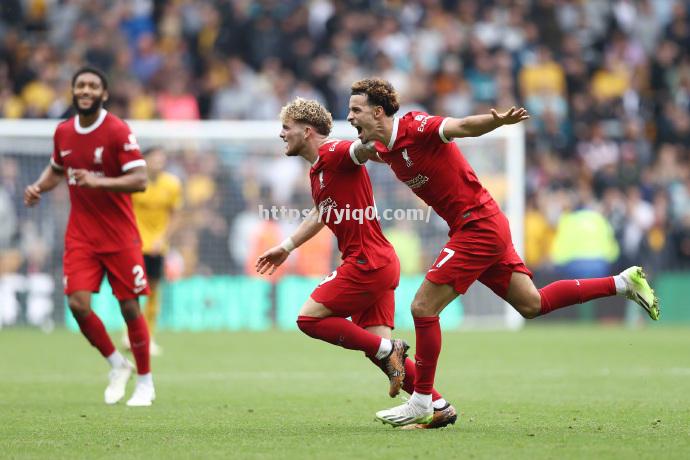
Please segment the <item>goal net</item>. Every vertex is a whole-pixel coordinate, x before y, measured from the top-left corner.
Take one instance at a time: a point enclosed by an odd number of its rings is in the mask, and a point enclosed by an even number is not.
[[[185,200],[181,225],[174,233],[165,265],[161,327],[175,329],[240,329],[293,328],[298,309],[317,283],[338,265],[339,255],[333,236],[326,230],[292,255],[284,268],[270,278],[257,277],[253,271],[255,257],[290,234],[305,211],[312,207],[307,162],[285,157],[279,122],[211,121],[199,122],[131,121],[131,127],[143,149],[157,144],[168,152],[168,170],[182,179]],[[62,263],[63,237],[70,205],[65,184],[45,196],[38,207],[26,210],[22,203],[23,190],[49,162],[56,120],[0,120],[0,325],[29,324],[50,328],[55,323],[75,327],[70,315],[65,314],[62,290]],[[428,267],[437,257],[447,239],[447,226],[382,164],[368,164],[382,227],[401,258],[402,276],[396,295],[396,327],[403,329],[414,328],[408,307]],[[522,254],[524,201],[524,133],[521,124],[503,127],[482,137],[456,140],[462,151],[509,218],[515,246]],[[524,321],[512,308],[478,282],[465,295],[451,304],[441,315],[444,328],[519,328]],[[92,303],[109,328],[121,327],[120,313],[106,283]],[[333,137],[352,139],[354,131],[346,122],[335,122]]]

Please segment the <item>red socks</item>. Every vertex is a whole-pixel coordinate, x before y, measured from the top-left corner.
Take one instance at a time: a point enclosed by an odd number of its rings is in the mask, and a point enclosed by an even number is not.
[[[402,388],[406,392],[411,395],[415,390],[416,366],[415,362],[408,357],[405,362],[405,377]],[[432,402],[442,398],[441,394],[437,392],[433,387],[431,392],[432,398]]]
[[[306,316],[299,316],[297,320],[297,325],[303,332],[311,337],[348,349],[363,351],[366,355],[375,356],[378,351],[381,341],[380,337],[358,326],[345,318],[335,317],[318,318]]]
[[[563,280],[552,283],[539,290],[541,297],[541,307],[540,316],[557,309],[598,298],[611,296],[617,294],[613,277],[601,278],[567,280]]]
[[[438,315],[431,317],[414,317],[416,337],[416,353],[415,357],[416,365],[416,375],[414,387],[414,391],[420,394],[432,394],[437,361],[440,354],[442,339]]]
[[[150,371],[150,354],[149,350],[150,342],[150,338],[148,328],[144,316],[141,314],[132,320],[126,321],[131,348],[132,353],[136,362],[137,372],[140,375],[148,374]]]
[[[110,338],[100,318],[92,311],[84,318],[82,319],[75,317],[81,331],[88,341],[106,358],[115,352],[115,347]]]

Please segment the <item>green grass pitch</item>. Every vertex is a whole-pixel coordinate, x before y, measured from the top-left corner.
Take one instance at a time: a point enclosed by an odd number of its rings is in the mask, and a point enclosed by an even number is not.
[[[687,458],[690,453],[690,329],[655,327],[639,330],[584,327],[540,326],[517,332],[445,332],[436,388],[458,407],[461,417],[455,426],[435,431],[400,431],[373,421],[375,411],[400,403],[387,397],[387,379],[357,352],[340,349],[293,332],[245,333],[161,333],[159,339],[166,353],[152,362],[158,398],[152,408],[127,408],[123,403],[110,407],[101,402],[108,366],[81,336],[60,330],[48,335],[24,329],[0,330],[0,458],[167,458],[355,458],[366,459],[499,458],[656,458]]]

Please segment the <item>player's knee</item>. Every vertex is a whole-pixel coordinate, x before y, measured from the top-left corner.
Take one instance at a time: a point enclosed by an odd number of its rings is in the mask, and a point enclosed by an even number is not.
[[[82,319],[86,317],[90,312],[90,307],[88,303],[82,299],[76,297],[72,297],[68,299],[68,305],[75,319]]]
[[[414,299],[411,306],[411,312],[413,317],[422,317],[433,316],[434,312],[432,308],[431,309],[428,303],[418,299]]]
[[[141,313],[139,304],[137,300],[127,300],[121,302],[120,306],[122,315],[125,321],[130,321],[136,319]]]

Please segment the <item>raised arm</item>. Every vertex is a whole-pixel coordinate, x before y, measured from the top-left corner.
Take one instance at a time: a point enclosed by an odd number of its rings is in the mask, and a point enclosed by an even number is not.
[[[24,196],[24,204],[28,207],[33,206],[40,201],[41,194],[51,190],[59,184],[63,178],[63,172],[51,164],[44,169],[37,180],[32,184],[28,185],[25,189]]]
[[[477,137],[487,133],[503,125],[514,124],[530,118],[525,108],[519,108],[514,107],[503,113],[498,113],[495,109],[491,109],[491,114],[476,115],[460,118],[449,118],[443,127],[443,134],[446,139],[468,137]]]
[[[133,168],[123,175],[116,177],[110,177],[98,176],[84,169],[77,169],[72,171],[72,175],[78,186],[101,189],[113,192],[131,193],[144,191],[147,185],[148,179],[145,166]]]
[[[279,245],[271,248],[258,257],[256,264],[256,271],[261,274],[268,272],[269,275],[273,274],[277,269],[287,258],[292,250],[300,246],[313,237],[326,225],[319,220],[319,213],[315,206],[308,215],[291,236],[285,240]]]

